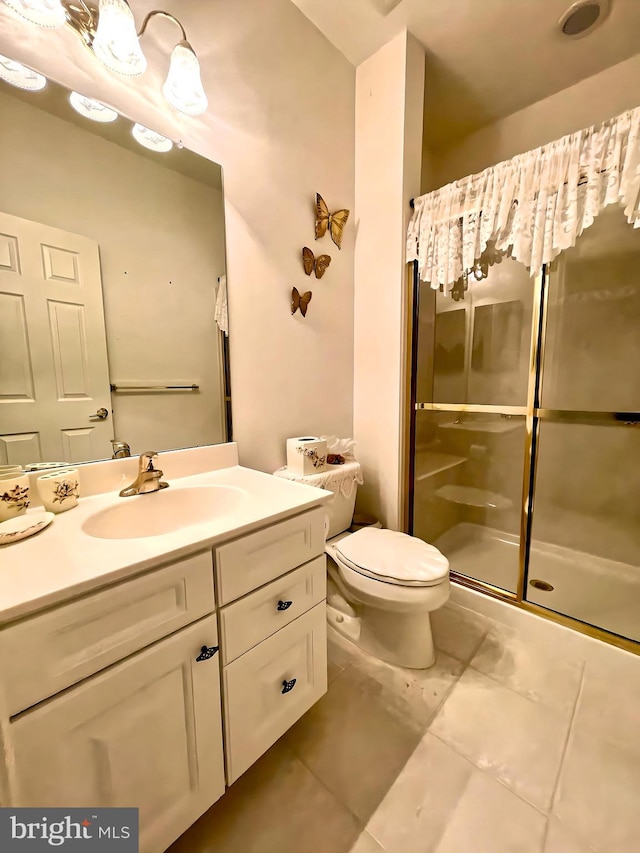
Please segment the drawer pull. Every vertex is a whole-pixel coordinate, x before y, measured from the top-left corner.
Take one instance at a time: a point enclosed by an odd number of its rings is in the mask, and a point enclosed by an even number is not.
[[[288,609],[293,603],[293,601],[288,601],[280,600],[278,601],[277,610],[280,611],[284,611]]]
[[[219,646],[208,647],[205,645],[201,647],[201,653],[194,659],[198,662],[207,660],[213,657],[219,650]]]
[[[294,687],[296,683],[296,679],[294,678],[288,681],[283,679],[282,686],[282,694],[285,694],[291,691]]]

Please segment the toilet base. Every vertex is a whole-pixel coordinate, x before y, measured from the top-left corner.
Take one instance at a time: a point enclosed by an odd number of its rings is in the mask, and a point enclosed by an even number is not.
[[[414,614],[388,612],[364,605],[344,603],[356,615],[349,615],[339,601],[335,600],[340,595],[335,593],[331,597],[332,603],[327,603],[327,621],[339,634],[366,652],[387,662],[404,668],[415,669],[427,669],[435,664],[435,655],[429,613],[424,611]]]

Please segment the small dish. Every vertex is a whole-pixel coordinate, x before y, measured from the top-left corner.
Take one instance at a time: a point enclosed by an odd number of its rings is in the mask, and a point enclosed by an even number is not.
[[[53,521],[55,517],[54,513],[50,512],[38,511],[33,513],[22,515],[0,523],[0,545],[4,545],[12,543],[28,537],[38,532],[46,527]]]

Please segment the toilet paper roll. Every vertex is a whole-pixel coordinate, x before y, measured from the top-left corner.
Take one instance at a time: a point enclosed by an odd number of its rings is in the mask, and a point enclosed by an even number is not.
[[[316,437],[302,436],[287,439],[287,468],[292,472],[301,476],[306,476],[322,472],[326,470],[327,441]]]

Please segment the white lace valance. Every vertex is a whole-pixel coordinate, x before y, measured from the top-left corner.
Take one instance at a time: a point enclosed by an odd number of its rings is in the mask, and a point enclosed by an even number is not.
[[[607,205],[620,202],[629,223],[640,228],[640,107],[601,124],[578,132],[457,181],[416,199],[407,237],[407,261],[418,261],[420,278],[436,289],[441,286],[449,294],[455,282],[472,269],[492,239],[498,252],[506,252],[529,268],[532,275],[562,251],[573,246],[581,233]]]

